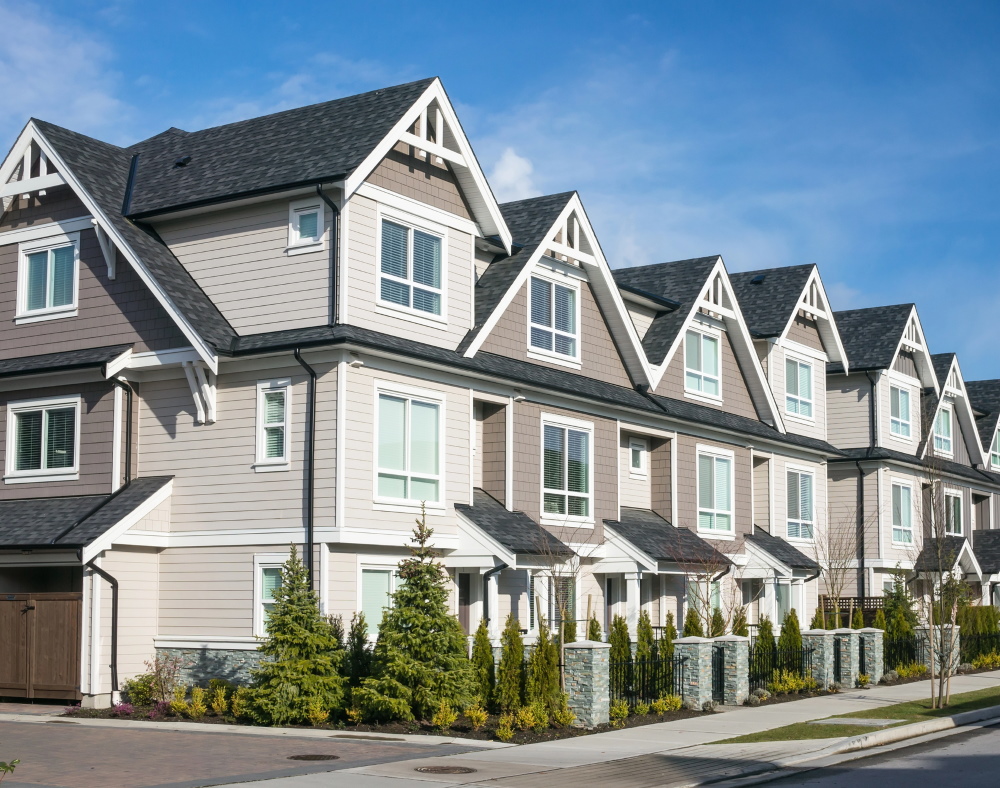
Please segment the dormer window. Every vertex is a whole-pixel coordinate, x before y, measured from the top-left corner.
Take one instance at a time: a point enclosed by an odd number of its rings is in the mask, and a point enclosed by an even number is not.
[[[382,303],[410,310],[423,315],[441,316],[443,312],[442,236],[401,222],[383,219],[381,223],[381,234],[379,299]]]
[[[529,345],[532,350],[574,360],[579,358],[579,302],[578,291],[572,286],[556,283],[533,275],[530,280],[529,333]]]
[[[793,415],[813,419],[812,364],[789,358],[786,361],[786,413]]]
[[[910,390],[895,386],[890,386],[890,431],[892,435],[907,438],[911,438],[910,405]]]
[[[939,411],[935,420],[934,427],[934,450],[943,454],[952,455],[952,412],[950,408],[942,407]]]
[[[990,458],[991,466],[994,470],[1000,469],[1000,428],[994,434],[994,435],[990,450]]]
[[[321,248],[325,222],[324,207],[322,201],[315,199],[290,203],[289,211],[288,244],[286,254],[296,254],[314,251]]]
[[[685,337],[685,390],[715,398],[721,398],[720,371],[720,341],[719,337],[689,328]]]
[[[18,322],[28,322],[72,316],[77,313],[78,268],[79,256],[79,232],[21,244],[20,249],[17,313]]]

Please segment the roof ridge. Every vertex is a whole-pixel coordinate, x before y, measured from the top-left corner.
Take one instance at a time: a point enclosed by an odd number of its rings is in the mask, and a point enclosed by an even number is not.
[[[717,260],[723,256],[720,254],[715,254],[698,257],[670,261],[666,261],[640,266],[625,266],[612,269],[613,273],[621,272],[645,270],[661,267],[676,265],[687,263],[702,262],[712,260]]]

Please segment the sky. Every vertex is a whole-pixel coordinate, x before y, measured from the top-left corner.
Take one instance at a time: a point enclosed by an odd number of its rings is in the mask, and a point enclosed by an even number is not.
[[[721,253],[731,272],[817,262],[835,309],[916,302],[932,352],[957,351],[966,379],[999,378],[1000,246],[1000,2],[850,2],[610,2],[319,3],[93,0],[31,2],[0,0],[0,76],[0,147],[10,146],[29,117],[38,117],[117,144],[129,144],[172,126],[193,130],[434,75],[440,76],[500,201],[577,189],[613,268]]]

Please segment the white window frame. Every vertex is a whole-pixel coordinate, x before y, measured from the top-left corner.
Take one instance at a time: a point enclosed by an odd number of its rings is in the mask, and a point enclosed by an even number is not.
[[[290,378],[257,381],[256,452],[256,460],[253,467],[256,472],[289,471],[291,466],[292,383]],[[266,426],[276,426],[265,424],[265,394],[284,390],[284,420],[282,424],[284,428],[284,456],[280,458],[266,458]]]
[[[253,559],[253,633],[255,637],[262,637],[266,636],[265,624],[263,590],[263,569],[281,569],[290,556],[286,553],[266,553],[264,554],[254,554]]]
[[[944,515],[944,527],[945,535],[963,536],[965,523],[964,501],[961,492],[945,490],[944,495],[945,508]],[[957,530],[949,530],[948,520],[950,511],[950,500],[958,500],[958,505],[959,521]]]
[[[7,408],[7,436],[4,483],[9,484],[22,483],[74,481],[79,480],[80,452],[80,437],[82,402],[82,397],[78,395],[62,397],[30,400],[9,401]],[[72,407],[75,411],[74,440],[74,462],[72,467],[34,470],[16,470],[16,416],[22,412],[63,408]],[[43,441],[42,456],[46,455]]]
[[[954,439],[954,411],[951,405],[942,405],[935,416],[933,424],[933,443],[935,453],[948,457],[953,457]],[[947,438],[938,435],[938,423],[943,413],[948,412],[949,434]],[[945,442],[947,440],[947,448],[944,448]]]
[[[403,211],[389,208],[379,203],[377,214],[377,219],[375,235],[375,297],[376,311],[388,310],[396,316],[412,322],[439,328],[448,321],[448,280],[449,233],[447,227]],[[425,285],[417,285],[422,289],[439,292],[441,300],[441,309],[439,315],[389,301],[383,300],[381,296],[381,281],[383,277],[405,284],[411,288],[411,303],[413,282],[412,277],[412,261],[413,249],[412,236],[414,230],[438,237],[441,241],[441,286],[439,290]],[[385,220],[408,228],[408,269],[411,277],[407,280],[388,274],[383,274],[381,267],[382,237],[382,225]]]
[[[692,323],[685,328],[680,350],[683,360],[683,383],[685,397],[717,404],[723,402],[723,369],[723,343],[722,331],[700,324]],[[700,370],[689,368],[687,364],[687,345],[689,333],[697,334],[704,338],[714,339],[717,343],[718,363],[718,374],[717,378],[719,391],[717,395],[688,387],[688,373],[700,376],[704,380],[706,374]],[[708,375],[711,379],[714,376]]]
[[[890,486],[890,523],[892,544],[896,546],[913,547],[914,530],[913,526],[915,514],[914,485],[908,481],[891,479]],[[898,488],[908,490],[910,499],[909,516],[910,524],[908,528],[901,524],[897,525],[895,521],[894,488]],[[896,531],[909,532],[909,541],[896,539]]]
[[[295,255],[318,251],[324,249],[326,236],[325,215],[325,205],[323,200],[318,198],[289,202],[288,237],[287,242],[286,255]],[[318,235],[316,239],[304,239],[299,236],[299,224],[298,219],[300,215],[313,212],[317,213],[317,229]]]
[[[447,448],[445,443],[446,427],[446,396],[444,392],[414,387],[383,380],[376,380],[374,384],[373,419],[374,430],[373,435],[373,508],[377,510],[420,513],[422,503],[418,500],[390,498],[379,495],[378,488],[380,470],[378,445],[380,424],[379,411],[379,397],[383,395],[410,400],[416,400],[437,406],[439,415],[438,424],[438,474],[414,474],[408,470],[404,473],[408,476],[416,475],[420,478],[436,478],[438,482],[439,501],[425,501],[427,511],[444,510],[447,498],[446,475]],[[385,468],[386,473],[401,475],[400,471]]]
[[[628,447],[629,477],[635,479],[644,479],[648,478],[649,453],[649,440],[644,438],[631,437],[628,441]],[[633,452],[639,450],[640,466],[637,468],[632,465]]]
[[[80,261],[80,232],[73,232],[38,239],[19,244],[19,258],[17,280],[17,300],[15,318],[16,325],[78,316]],[[73,296],[70,304],[31,310],[27,310],[28,268],[28,255],[70,245],[74,248],[73,276]]]
[[[595,452],[593,423],[551,413],[542,413],[539,426],[540,448],[539,483],[540,493],[540,520],[543,524],[555,526],[569,524],[585,528],[593,527],[595,521],[594,510],[594,464]],[[545,426],[550,426],[570,430],[585,432],[589,434],[588,447],[589,452],[588,465],[588,493],[569,493],[567,475],[567,489],[561,490],[549,489],[545,487],[544,473],[545,453]],[[588,501],[588,515],[584,517],[545,512],[545,492],[577,497],[586,497]]]
[[[734,452],[713,446],[698,444],[696,448],[695,477],[695,497],[696,529],[697,533],[710,537],[720,539],[734,539],[736,531],[736,520],[735,457]],[[699,501],[700,479],[700,459],[702,455],[709,456],[715,459],[729,459],[730,510],[702,508]],[[702,511],[713,514],[728,514],[730,518],[730,526],[729,530],[715,529],[703,529],[700,524],[700,515]]]
[[[1000,427],[994,432],[994,436],[990,448],[990,461],[991,467],[995,470],[1000,469]]]
[[[913,400],[912,391],[909,387],[890,383],[890,436],[895,439],[908,441],[912,440],[912,404]],[[907,411],[905,420],[902,415],[902,409],[900,406],[900,416],[896,417],[892,416],[892,396],[894,391],[906,395],[907,405]],[[897,400],[900,401],[897,394]],[[905,427],[905,433],[902,431]]]
[[[786,516],[786,536],[789,542],[801,542],[812,543],[815,539],[817,520],[817,477],[814,469],[789,464],[785,466],[785,481],[786,487],[785,494]],[[810,533],[808,537],[791,535],[790,528],[791,519],[787,510],[788,506],[788,473],[794,473],[800,476],[809,476],[812,480],[812,520],[795,520],[800,526],[800,533],[802,526],[808,526]]]
[[[528,357],[569,366],[579,370],[582,357],[582,290],[579,280],[567,276],[562,278],[557,274],[536,268],[527,279],[527,324],[526,337]],[[563,331],[557,331],[554,326],[554,302],[556,285],[575,291],[574,303],[575,307],[574,324],[577,332],[573,335]],[[532,279],[538,279],[551,285],[552,301],[550,305],[553,316],[553,326],[545,326],[532,323]],[[575,341],[575,355],[564,354],[533,346],[531,334],[532,327],[537,325],[541,329],[565,336],[572,336]]]
[[[815,365],[812,359],[804,359],[794,354],[785,352],[785,415],[792,419],[812,423],[816,421],[816,407],[815,394],[816,390]],[[807,398],[800,395],[793,395],[788,393],[788,384],[787,367],[790,362],[796,364],[796,372],[800,366],[808,367],[809,373],[811,396]],[[789,399],[795,399],[800,405],[807,403],[811,411],[809,416],[789,410]]]
[[[397,591],[400,581],[398,564],[387,562],[384,557],[370,556],[358,556],[356,579],[356,586],[357,590],[355,606],[355,612],[359,613],[363,612],[363,572],[368,571],[385,572],[389,573],[389,590],[390,598],[386,607],[392,607],[391,596]],[[369,642],[377,641],[378,631],[381,621],[370,621],[366,619]]]

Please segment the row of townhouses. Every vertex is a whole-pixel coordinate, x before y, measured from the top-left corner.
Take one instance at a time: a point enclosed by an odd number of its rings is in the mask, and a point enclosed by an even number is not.
[[[423,510],[453,585],[454,611],[468,631],[485,617],[495,637],[511,612],[530,636],[540,619],[624,616],[634,629],[642,609],[659,625],[693,605],[730,611],[738,604],[778,621],[793,607],[807,621],[825,590],[822,568],[832,543],[850,541],[844,596],[879,597],[894,569],[918,570],[932,488],[940,490],[949,533],[961,538],[960,568],[988,599],[1000,564],[1000,449],[1000,381],[964,382],[956,356],[931,354],[913,304],[834,313],[815,265],[730,274],[719,255],[619,270],[612,268],[575,191],[498,205],[439,79],[430,79],[196,132],[174,128],[129,147],[118,147],[42,121],[29,120],[0,169],[0,696],[76,697],[97,705],[156,653],[196,655],[201,676],[228,675],[248,665],[291,544],[305,556],[323,612],[346,617],[362,610],[375,630]]]

